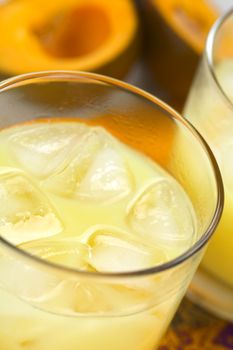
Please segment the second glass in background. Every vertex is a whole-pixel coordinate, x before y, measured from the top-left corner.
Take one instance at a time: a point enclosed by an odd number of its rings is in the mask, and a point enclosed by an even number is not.
[[[200,269],[195,277],[189,292],[192,298],[202,305],[216,314],[233,321],[233,9],[218,20],[212,28],[207,39],[205,50],[184,110],[184,116],[188,118],[200,132],[209,144],[217,159],[222,173],[225,190],[225,206],[224,213],[216,234],[211,241],[203,260]]]

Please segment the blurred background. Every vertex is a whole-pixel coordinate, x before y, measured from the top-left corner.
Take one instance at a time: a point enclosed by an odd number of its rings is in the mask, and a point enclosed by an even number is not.
[[[39,70],[62,69],[83,70],[101,73],[125,80],[155,94],[180,111],[183,105],[199,59],[203,49],[208,30],[217,17],[233,5],[233,0],[82,0],[1,0],[0,5],[0,78],[4,79],[13,75]]]

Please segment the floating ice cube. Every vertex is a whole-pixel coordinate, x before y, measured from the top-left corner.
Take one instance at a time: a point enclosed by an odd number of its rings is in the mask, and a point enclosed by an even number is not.
[[[10,292],[18,297],[30,302],[37,307],[49,311],[63,313],[64,311],[70,313],[73,309],[73,305],[77,303],[77,298],[81,295],[79,290],[82,286],[82,282],[79,289],[77,284],[80,284],[79,278],[70,278],[71,275],[63,273],[61,269],[50,268],[37,263],[32,260],[19,255],[10,255],[6,252],[0,251],[0,277],[1,285]],[[76,240],[70,239],[60,239],[56,240],[41,240],[33,241],[21,244],[19,248],[27,252],[31,255],[38,257],[50,262],[65,266],[71,267],[78,270],[94,270],[88,266],[88,258],[89,248]]]
[[[55,211],[47,199],[26,176],[23,172],[13,168],[5,167],[0,167],[0,200],[1,204],[0,209],[0,235],[13,244],[19,244],[23,242],[55,235],[62,231],[62,225]]]
[[[77,269],[88,270],[89,268],[88,262],[89,250],[88,246],[75,240],[71,238],[62,239],[39,240],[22,244],[18,247],[33,255],[37,256],[48,261],[65,266],[71,267]]]
[[[166,261],[166,257],[163,251],[159,248],[155,249],[148,246],[138,240],[133,236],[126,232],[122,231],[110,226],[98,225],[97,226],[90,228],[83,237],[83,238],[90,247],[90,258],[89,263],[95,270],[103,272],[115,272],[134,271],[150,267]]]
[[[100,202],[112,202],[124,197],[130,193],[132,186],[132,179],[128,169],[121,156],[114,148],[105,148],[98,153],[95,159],[88,170],[85,176],[81,182],[77,192],[77,196],[83,198]]]
[[[38,123],[24,126],[15,133],[9,137],[9,145],[12,150],[14,158],[27,170],[39,177],[45,177],[57,170],[65,166],[71,155],[74,147],[80,140],[87,130],[87,127],[83,124],[75,123],[66,123],[60,122],[58,123],[48,123],[42,125]]]
[[[191,204],[188,198],[179,184],[172,179],[161,179],[156,180],[150,184],[145,186],[136,196],[130,204],[128,210],[127,220],[132,230],[144,238],[144,242],[150,242],[156,245],[161,245],[167,247],[171,246],[184,245],[187,249],[194,238],[195,230]]]
[[[74,196],[78,186],[81,180],[87,171],[96,154],[109,140],[104,133],[101,128],[88,128],[86,133],[82,137],[78,143],[77,142],[73,151],[72,156],[65,168],[53,174],[49,177],[43,181],[43,186],[47,189],[59,195],[66,196]]]
[[[26,259],[20,256],[16,257],[0,252],[0,277],[2,286],[18,297],[23,299],[30,300],[42,300],[47,297],[56,289],[60,282],[58,276],[52,274],[49,270],[46,273],[45,269],[41,269],[35,264],[31,260],[29,264]]]
[[[64,196],[72,196],[81,199],[102,202],[113,202],[125,196],[130,193],[132,186],[132,176],[115,144],[114,139],[106,132],[101,128],[92,128],[82,139],[82,141],[76,146],[74,156],[68,165],[61,171],[51,176],[43,182],[44,187],[55,193]]]
[[[132,285],[131,281],[125,281],[118,283],[106,283],[100,280],[92,279],[72,275],[60,273],[48,268],[39,269],[31,261],[29,267],[23,260],[9,259],[0,255],[0,278],[6,288],[12,293],[31,303],[37,307],[44,310],[61,314],[70,315],[74,315],[82,313],[110,312],[115,309],[120,313],[119,307],[125,309],[135,303],[135,292],[129,292],[128,288],[138,288],[138,283]],[[90,261],[89,255],[90,247],[72,238],[55,240],[41,240],[25,243],[18,247],[32,254],[48,261],[81,270],[90,271],[95,271],[97,270],[89,265]],[[140,297],[143,293],[139,292]],[[14,278],[15,273],[18,275]]]
[[[17,259],[0,253],[0,279],[4,286],[9,291],[40,309],[63,315],[92,314],[117,314],[131,314],[137,310],[148,308],[146,302],[156,287],[155,283],[145,278],[110,280],[94,279],[84,275],[64,274],[61,269],[50,268],[34,263],[31,259],[29,265],[26,259],[21,256]],[[135,240],[126,233],[110,227],[100,225],[91,228],[82,238],[89,242],[89,246],[72,238],[61,239],[57,240],[53,239],[40,240],[26,243],[18,247],[32,254],[51,262],[89,271],[126,271],[144,268],[163,262],[165,257],[161,251],[153,249]],[[125,255],[123,261],[118,261],[124,253],[129,255],[128,260]]]

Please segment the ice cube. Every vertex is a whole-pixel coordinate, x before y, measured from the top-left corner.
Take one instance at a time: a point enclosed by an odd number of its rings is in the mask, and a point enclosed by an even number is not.
[[[44,186],[51,191],[62,196],[71,196],[81,199],[107,203],[112,202],[124,197],[129,194],[132,188],[132,176],[119,151],[116,146],[114,139],[106,132],[101,128],[92,128],[82,139],[75,149],[75,154],[73,158],[63,170],[51,176],[43,182]]]
[[[5,167],[0,167],[0,199],[1,203],[0,210],[0,235],[13,244],[19,244],[23,242],[55,235],[62,231],[62,225],[55,210],[46,198],[27,177],[23,172],[13,168]]]
[[[115,308],[120,312],[119,308],[125,309],[135,302],[136,292],[132,292],[132,288],[140,288],[138,299],[142,298],[142,286],[139,282],[125,281],[118,281],[118,283],[106,283],[102,280],[90,279],[77,275],[62,274],[59,276],[50,276],[47,272],[44,276],[40,271],[34,271],[34,275],[32,279],[33,286],[26,282],[30,277],[30,269],[27,273],[20,265],[21,270],[20,274],[26,281],[22,287],[17,279],[11,281],[10,286],[8,278],[8,285],[14,293],[18,292],[23,298],[44,310],[61,314],[70,315],[76,315],[82,313],[93,313],[106,311],[108,312]],[[96,271],[95,267],[90,265],[90,253],[91,247],[73,238],[66,238],[57,240],[53,239],[49,240],[40,240],[26,243],[19,246],[22,249],[27,251],[31,254],[38,256],[48,261],[81,270],[90,271]],[[92,231],[84,234],[87,240],[90,238],[90,244],[92,239]],[[1,265],[0,267],[0,279],[1,277]]]
[[[127,220],[132,230],[142,236],[145,242],[150,242],[153,244],[166,247],[173,247],[171,246],[184,245],[187,249],[191,243],[195,233],[195,229],[193,212],[191,204],[187,196],[180,185],[176,181],[171,178],[167,179],[159,178],[151,183],[146,185],[136,196],[129,205],[127,212]]]
[[[88,314],[92,313],[96,314],[116,312],[125,314],[134,312],[136,308],[146,308],[145,301],[156,287],[154,282],[142,277],[134,279],[126,278],[115,280],[94,279],[87,275],[73,274],[68,274],[59,269],[57,273],[52,269],[37,270],[31,262],[28,270],[24,265],[15,266],[3,265],[3,275],[1,279],[1,255],[0,258],[0,278],[8,289],[40,309],[51,312],[67,315]],[[89,242],[89,246],[73,238],[39,240],[20,245],[20,248],[25,250],[50,262],[72,267],[79,270],[92,271],[105,271],[112,272],[139,268],[164,261],[164,255],[158,251],[153,250],[130,237],[125,238],[126,233],[111,227],[99,225],[90,229],[82,237],[83,241]],[[126,256],[120,265],[118,261],[117,269],[114,260],[121,258],[120,247],[124,247],[122,253],[131,253],[127,261]],[[107,234],[109,241],[102,240]],[[18,278],[13,278],[15,270]],[[108,261],[112,251],[113,257]]]
[[[89,263],[96,271],[105,272],[119,272],[140,270],[146,268],[159,264],[165,261],[166,257],[163,251],[158,248],[152,248],[141,242],[135,237],[129,233],[120,230],[110,226],[100,225],[92,227],[86,232],[82,238],[90,246],[90,258]]]
[[[15,133],[9,137],[9,146],[13,153],[14,158],[27,170],[36,176],[41,177],[46,177],[58,169],[62,168],[69,160],[75,146],[86,132],[88,128],[83,124],[72,122],[67,123],[63,122],[55,123],[40,124],[38,123],[24,126]]]
[[[27,260],[21,256],[16,257],[5,254],[2,251],[0,254],[0,273],[1,285],[9,291],[18,297],[29,301],[42,300],[49,297],[50,293],[54,291],[60,283],[59,277],[55,275],[51,272],[41,269],[35,264],[31,261],[27,263]]]
[[[105,202],[113,202],[128,195],[131,191],[132,185],[132,179],[131,175],[127,166],[119,153],[113,148],[107,147],[99,152],[90,167],[87,173],[81,182],[76,195],[80,198],[88,199],[92,201]]]
[[[62,313],[70,313],[80,294],[79,290],[82,286],[77,290],[76,287],[80,280],[73,275],[66,273],[64,274],[62,269],[57,269],[42,265],[35,262],[30,258],[30,262],[25,256],[19,255],[10,255],[5,251],[0,250],[0,279],[1,285],[11,293],[31,303],[38,308],[48,311]],[[33,241],[21,244],[19,248],[27,252],[31,255],[41,258],[46,261],[80,270],[94,270],[88,264],[88,259],[89,249],[86,245],[81,243],[74,239],[68,239],[44,240]]]
[[[47,189],[59,195],[64,196],[75,196],[76,192],[81,180],[87,171],[97,152],[110,140],[103,131],[103,129],[97,127],[87,129],[88,131],[84,134],[80,140],[75,146],[70,160],[64,169],[56,172],[43,181],[43,186]]]
[[[77,269],[88,270],[89,268],[88,262],[89,250],[88,246],[74,239],[70,238],[62,239],[39,240],[22,244],[18,247],[33,255],[37,256],[48,261],[65,266],[71,267]]]

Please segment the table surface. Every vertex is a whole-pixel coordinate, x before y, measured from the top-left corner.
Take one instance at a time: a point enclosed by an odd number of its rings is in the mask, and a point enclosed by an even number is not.
[[[233,323],[227,322],[212,315],[191,302],[186,297],[181,304],[171,325],[164,337],[158,350],[233,350]]]

